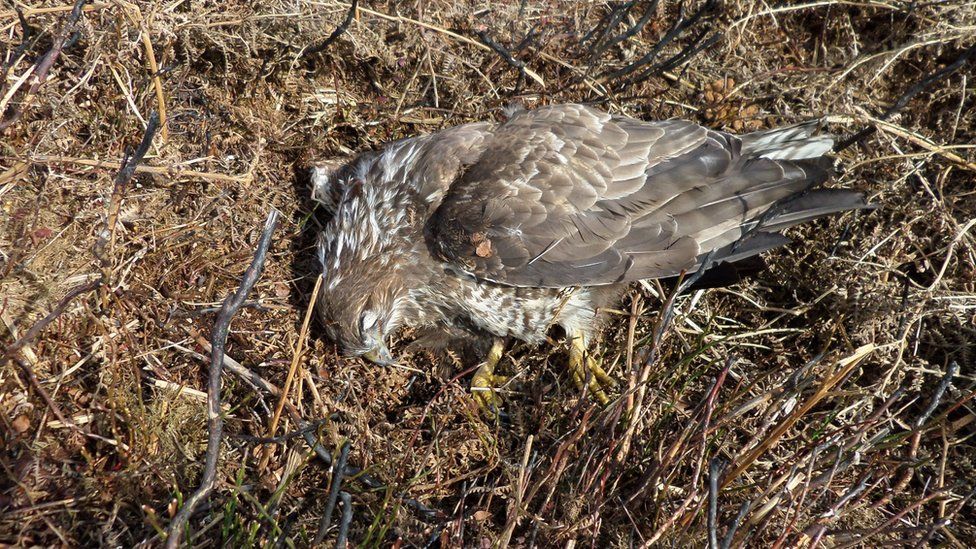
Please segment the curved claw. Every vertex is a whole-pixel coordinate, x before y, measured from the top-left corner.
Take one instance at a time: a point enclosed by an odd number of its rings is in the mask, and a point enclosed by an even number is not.
[[[597,361],[588,355],[584,341],[582,337],[574,337],[571,342],[569,362],[570,373],[577,387],[581,390],[588,389],[589,393],[601,404],[606,405],[609,401],[606,391],[616,386],[616,381],[605,372]]]
[[[500,360],[505,346],[501,340],[497,340],[494,344],[486,359],[485,363],[481,365],[472,378],[470,388],[476,402],[486,415],[497,418],[501,412],[502,398],[495,388],[502,385],[508,381],[508,376],[494,375],[494,369]]]

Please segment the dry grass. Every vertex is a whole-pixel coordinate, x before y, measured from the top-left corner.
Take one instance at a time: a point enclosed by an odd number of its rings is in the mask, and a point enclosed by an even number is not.
[[[14,1],[0,8],[4,108],[24,114],[0,136],[0,338],[6,347],[55,307],[71,288],[105,276],[102,287],[74,298],[46,330],[0,365],[0,421],[4,427],[0,482],[0,545],[158,545],[171,518],[200,481],[206,436],[206,346],[219,304],[237,285],[272,206],[284,213],[264,274],[231,327],[227,356],[268,383],[263,390],[230,373],[224,379],[226,430],[216,491],[194,517],[184,540],[196,545],[310,544],[330,493],[330,471],[299,435],[262,445],[279,401],[267,388],[282,387],[294,359],[295,373],[276,435],[294,433],[300,417],[318,427],[306,433],[331,453],[350,440],[349,462],[371,476],[342,484],[352,498],[351,542],[369,546],[469,546],[671,545],[760,546],[971,546],[976,543],[973,502],[976,365],[976,94],[972,63],[920,93],[886,122],[877,119],[906,89],[959,57],[976,37],[976,10],[971,2],[821,1],[781,5],[734,0],[685,6],[689,27],[639,71],[618,75],[661,41],[678,17],[677,3],[657,1],[643,28],[618,41],[579,40],[612,12],[605,2],[365,2],[347,28],[323,53],[302,57],[344,19],[349,5],[337,1],[89,3],[43,83],[30,93],[35,62],[58,41],[71,5]],[[505,393],[511,424],[498,426],[477,417],[463,374],[477,359],[444,360],[416,353],[398,370],[339,359],[313,321],[306,337],[301,323],[315,283],[312,244],[318,223],[301,172],[310,162],[453,124],[496,117],[513,100],[531,105],[582,100],[644,118],[680,117],[742,131],[826,115],[841,136],[872,125],[878,132],[840,155],[847,169],[836,184],[865,190],[881,209],[796,229],[797,244],[769,255],[770,268],[750,282],[676,297],[673,324],[660,324],[664,287],[638,286],[608,328],[599,351],[625,392],[605,409],[582,399],[563,373],[564,352],[515,346],[502,368],[515,376]],[[129,187],[116,190],[112,180],[127,150],[139,142],[153,110],[166,121]],[[642,2],[607,37],[645,19]],[[697,35],[709,48],[673,60]],[[437,511],[425,517],[405,496]],[[54,407],[31,385],[32,370]],[[512,57],[484,44],[480,32]]]

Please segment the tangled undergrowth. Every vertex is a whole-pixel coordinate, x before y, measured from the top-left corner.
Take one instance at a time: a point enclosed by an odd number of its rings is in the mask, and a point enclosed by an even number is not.
[[[597,2],[368,1],[356,6],[332,0],[280,2],[11,2],[0,5],[0,220],[0,425],[0,545],[161,545],[173,517],[200,482],[208,433],[205,408],[211,332],[222,300],[237,289],[272,207],[282,213],[261,277],[231,324],[222,394],[225,429],[214,491],[192,516],[182,542],[194,545],[309,545],[317,535],[333,489],[329,462],[348,447],[344,494],[322,532],[330,545],[341,533],[361,546],[935,546],[968,547],[976,544],[973,501],[976,368],[976,7],[970,2],[828,1],[776,4],[741,0]],[[634,286],[598,346],[605,366],[621,383],[620,397],[604,408],[582,398],[564,374],[565,349],[514,346],[505,358],[507,424],[480,418],[466,387],[476,357],[404,354],[403,369],[384,369],[339,357],[314,322],[302,329],[317,274],[313,246],[320,221],[303,174],[311,163],[458,123],[499,118],[507,105],[580,101],[645,119],[677,117],[740,132],[821,117],[849,145],[837,153],[845,169],[833,184],[863,190],[879,208],[793,229],[794,245],[767,255],[768,269],[737,285],[676,295],[655,282]],[[160,119],[142,162],[125,162],[154,121]]]

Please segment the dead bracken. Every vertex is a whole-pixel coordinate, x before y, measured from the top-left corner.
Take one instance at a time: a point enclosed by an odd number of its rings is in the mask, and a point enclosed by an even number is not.
[[[0,545],[161,546],[188,498],[205,481],[212,342],[223,299],[237,291],[259,244],[269,211],[281,211],[261,274],[230,320],[219,387],[223,428],[212,491],[188,518],[180,543],[193,546],[348,543],[366,546],[683,546],[736,547],[973,546],[976,313],[976,149],[976,15],[971,1],[755,3],[742,0],[671,2],[297,2],[149,3],[37,0],[0,6],[0,437]],[[315,237],[324,217],[309,198],[308,165],[464,122],[503,118],[507,106],[579,102],[644,119],[681,118],[733,132],[769,128],[821,117],[838,139],[838,187],[859,189],[881,208],[791,230],[798,245],[765,256],[766,268],[731,286],[675,294],[672,285],[647,283],[629,293],[595,351],[605,370],[621,382],[605,407],[581,396],[565,372],[566,352],[516,345],[498,365],[508,417],[494,424],[479,417],[468,385],[478,356],[456,348],[446,358],[409,350],[420,333],[401,332],[393,343],[400,367],[382,368],[339,357],[316,320],[302,326],[316,287]],[[479,258],[499,252],[487,235],[469,248]]]

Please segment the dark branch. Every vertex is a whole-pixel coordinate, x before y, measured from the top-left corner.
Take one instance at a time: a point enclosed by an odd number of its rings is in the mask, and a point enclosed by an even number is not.
[[[882,121],[886,120],[906,106],[915,96],[929,88],[934,84],[951,75],[967,64],[976,52],[976,43],[962,53],[954,62],[931,74],[912,86],[877,118]],[[876,125],[860,130],[860,131],[835,145],[832,151],[837,152],[842,151],[857,143],[861,142],[872,135],[877,131]]]
[[[476,34],[480,40],[498,54],[507,64],[516,69],[519,73],[518,80],[515,88],[514,95],[518,95],[526,78],[526,70],[524,62],[514,57],[510,51],[500,44],[495,41],[483,30],[478,30]],[[531,30],[528,36],[524,39],[517,49],[520,50],[525,47],[526,41],[532,34]]]
[[[49,72],[69,39],[72,35],[81,15],[83,6],[89,0],[76,0],[74,5],[65,23],[50,50],[41,57],[31,78],[32,82],[22,99],[19,107],[15,108],[11,104],[10,109],[14,109],[8,117],[5,113],[0,113],[0,133],[15,123],[22,117],[25,107],[29,100],[46,80]]]
[[[659,0],[652,0],[648,4],[641,18],[634,23],[630,28],[620,34],[607,39],[607,34],[615,28],[623,17],[627,15],[636,2],[633,2],[614,8],[608,16],[611,17],[609,23],[604,27],[602,32],[599,37],[590,48],[590,52],[588,63],[591,64],[609,48],[616,44],[628,39],[640,32],[647,24],[652,16],[656,13]],[[618,13],[621,14],[617,17],[613,16]]]
[[[8,346],[0,357],[0,366],[2,366],[24,347],[30,344],[56,319],[63,313],[74,299],[83,294],[96,290],[107,282],[107,270],[104,268],[100,277],[87,283],[72,288],[47,315],[36,323],[21,337]],[[142,160],[158,128],[158,118],[154,112],[141,143],[134,154],[124,161],[115,179],[115,193],[125,188],[132,176],[136,167]],[[18,364],[24,372],[32,386],[62,423],[69,426],[76,426],[66,418],[53,399],[39,382],[30,364],[25,361],[17,360]],[[97,259],[104,264],[103,254],[104,246],[103,238],[107,240],[106,234],[110,233],[117,218],[117,207],[114,217],[110,214],[94,250]]]
[[[483,43],[488,46],[497,53],[511,66],[519,70],[524,70],[526,64],[522,61],[514,58],[510,52],[500,44],[495,41],[484,31],[477,31],[476,34]]]
[[[369,489],[377,491],[389,489],[385,484],[357,467],[347,465],[343,473],[345,477],[352,477]],[[416,500],[402,494],[398,497],[402,503],[419,514],[421,519],[427,521],[434,521],[446,518],[442,512],[428,507]],[[326,465],[331,465],[333,461],[332,456],[326,448],[319,443],[311,432],[304,432],[303,437],[308,445]],[[300,426],[307,425],[293,408],[289,408],[289,413]]]
[[[959,373],[959,363],[952,361],[932,396],[929,403],[925,409],[915,421],[913,427],[917,429],[921,428],[928,420],[939,404],[953,378]]]
[[[606,35],[612,31],[636,4],[636,0],[631,1],[609,6],[611,10],[604,15],[594,28],[587,32],[579,41],[579,45],[582,46],[596,35],[597,37],[592,45],[590,46],[591,50],[596,47],[605,39]]]
[[[73,288],[69,291],[47,315],[32,326],[27,332],[8,347],[0,358],[0,366],[2,366],[19,351],[24,347],[34,341],[46,327],[65,311],[69,304],[78,296],[98,288],[103,281],[99,278]]]
[[[140,143],[131,155],[127,154],[123,159],[120,169],[115,178],[109,211],[106,219],[106,223],[93,248],[93,253],[100,262],[102,269],[102,280],[106,282],[110,268],[108,264],[109,259],[105,254],[105,249],[108,244],[115,229],[121,204],[122,197],[138,166],[143,160],[159,128],[160,119],[157,111],[152,111],[146,130]]]
[[[5,94],[8,88],[3,85],[7,82],[7,76],[9,71],[21,56],[39,40],[40,35],[35,35],[34,29],[29,24],[19,6],[11,4],[16,13],[22,30],[22,42],[17,48],[12,51],[8,51],[8,55],[4,61],[3,67],[0,71],[0,95]]]
[[[341,492],[340,496],[343,507],[339,530],[335,547],[338,549],[344,549],[347,545],[348,535],[353,516],[352,509],[352,503],[350,494],[346,492]]]
[[[742,521],[751,508],[749,500],[742,503],[738,512],[721,543],[720,549],[729,549],[734,539],[734,537]]]
[[[315,421],[310,423],[306,426],[294,431],[274,437],[259,437],[241,434],[234,434],[228,435],[234,439],[238,439],[253,444],[281,444],[295,438],[301,437],[306,433],[313,432],[323,425],[338,418],[338,414],[334,414],[332,417]]]
[[[653,63],[664,48],[673,42],[687,30],[704,18],[713,14],[718,8],[718,0],[707,0],[692,16],[685,18],[684,13],[684,8],[680,5],[678,18],[667,33],[642,57],[629,65],[602,75],[604,79],[613,80],[627,76]],[[653,68],[641,74],[642,78],[649,76],[657,68]],[[636,82],[638,79],[632,78],[623,84],[627,85]],[[690,47],[694,47],[697,42],[693,42]],[[698,36],[699,42],[704,36]]]
[[[195,509],[213,490],[216,478],[220,446],[222,438],[223,420],[220,405],[221,372],[224,360],[224,348],[228,336],[230,324],[235,315],[244,303],[247,296],[261,275],[279,215],[278,210],[272,209],[268,217],[251,264],[244,273],[240,286],[236,292],[226,298],[215,324],[211,340],[211,361],[209,371],[207,406],[209,436],[204,473],[201,485],[189,498],[168,527],[167,549],[174,549],[178,546],[182,531]]]
[[[358,0],[352,0],[350,7],[345,18],[327,38],[322,42],[315,46],[309,47],[299,54],[299,57],[309,57],[325,50],[340,36],[345,32],[351,23],[358,9]]]
[[[322,543],[331,524],[334,511],[339,495],[351,445],[347,440],[341,448],[340,455],[333,468],[330,491],[324,513],[321,519],[317,533],[312,546],[317,546]]]

